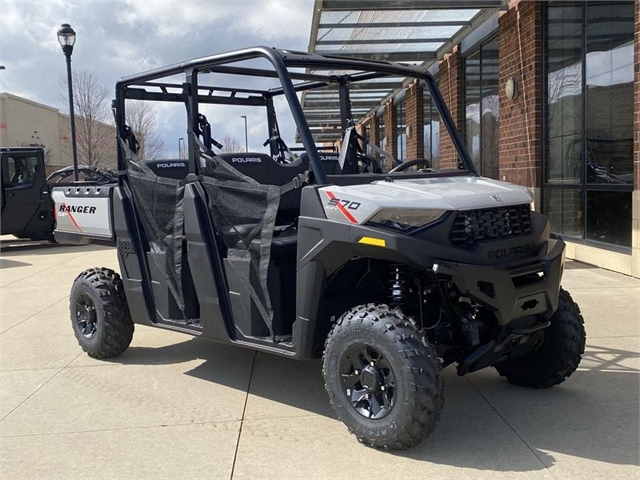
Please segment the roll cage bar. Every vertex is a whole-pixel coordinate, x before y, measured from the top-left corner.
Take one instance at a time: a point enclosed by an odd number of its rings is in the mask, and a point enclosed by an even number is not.
[[[132,137],[130,129],[126,125],[125,100],[136,100],[177,102],[186,104],[188,119],[189,174],[198,174],[197,152],[199,148],[196,135],[202,135],[202,116],[199,111],[199,104],[213,104],[263,106],[267,108],[269,135],[278,130],[273,101],[274,96],[285,95],[299,134],[310,161],[317,184],[329,184],[328,179],[321,165],[319,154],[296,93],[317,88],[337,88],[339,95],[342,131],[346,130],[351,123],[349,84],[391,76],[415,77],[425,83],[453,142],[462,167],[477,176],[476,170],[457,131],[450,114],[431,74],[415,68],[391,62],[364,60],[259,46],[195,59],[122,78],[116,84],[116,96],[114,103],[117,130],[119,137],[126,141]],[[263,90],[243,88],[204,86],[199,83],[200,74],[217,73],[280,79],[280,87]],[[266,59],[273,65],[274,70],[234,66],[230,64],[254,59]],[[345,70],[363,70],[359,73],[339,75],[309,74],[310,69]],[[118,148],[118,167],[120,171],[126,170],[125,152]],[[170,83],[159,81],[164,78],[185,74],[184,83]],[[270,138],[272,156],[278,147],[276,141]],[[129,148],[135,148],[136,140],[128,140]],[[292,68],[305,68],[306,72],[289,71]],[[293,80],[301,81],[294,85]]]

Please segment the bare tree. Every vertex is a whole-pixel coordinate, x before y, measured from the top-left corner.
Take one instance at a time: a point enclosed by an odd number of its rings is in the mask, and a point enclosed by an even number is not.
[[[226,133],[223,138],[222,143],[223,145],[222,152],[229,153],[235,153],[244,152],[245,150],[238,141],[234,138],[228,133]]]
[[[159,134],[157,130],[157,114],[154,108],[149,102],[137,101],[127,102],[126,111],[126,120],[127,124],[135,134],[140,144],[140,148],[139,157],[145,160],[152,160],[163,157],[164,152],[164,142]]]
[[[73,90],[76,130],[76,140],[79,163],[91,166],[98,166],[115,162],[116,149],[115,132],[108,103],[108,89],[100,83],[96,75],[90,71],[75,71],[73,75]],[[67,158],[71,158],[72,152],[69,127],[69,135],[62,135],[61,149]],[[61,97],[65,105],[69,104],[66,82],[61,82]]]

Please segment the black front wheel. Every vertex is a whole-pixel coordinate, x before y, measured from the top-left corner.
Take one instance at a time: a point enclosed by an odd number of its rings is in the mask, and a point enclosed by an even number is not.
[[[533,388],[547,388],[564,382],[578,367],[585,349],[586,337],[584,326],[584,321],[579,308],[566,290],[560,289],[558,308],[550,319],[550,325],[544,332],[541,345],[536,350],[525,355],[498,363],[495,367],[499,374],[507,379],[510,383]]]
[[[93,268],[83,272],[76,278],[72,287],[70,298],[70,314],[74,333],[79,344],[88,355],[94,358],[103,359],[118,356],[127,349],[132,339],[134,327],[125,298],[121,277],[115,272],[107,268]]]
[[[442,369],[434,348],[420,335],[411,321],[398,310],[391,309],[385,305],[368,304],[354,308],[340,317],[327,338],[323,361],[323,374],[331,403],[338,416],[356,436],[360,442],[379,448],[392,449],[406,449],[417,445],[433,432],[439,419],[443,404],[443,380],[441,374]]]

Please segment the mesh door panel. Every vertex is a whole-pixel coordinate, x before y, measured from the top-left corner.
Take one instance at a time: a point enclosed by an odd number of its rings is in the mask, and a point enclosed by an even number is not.
[[[261,184],[230,166],[222,160],[202,155],[202,184],[207,194],[209,211],[213,223],[218,234],[222,237],[227,248],[227,258],[249,260],[249,268],[238,268],[239,262],[229,262],[235,272],[249,288],[250,294],[266,325],[272,332],[273,314],[267,286],[267,277],[273,231],[280,200],[280,187]]]
[[[128,176],[137,213],[144,230],[154,260],[167,276],[168,286],[181,310],[185,308],[182,284],[182,245],[184,218],[183,211],[184,187],[184,181],[169,178],[159,177],[132,152],[127,148],[123,146],[129,163]]]

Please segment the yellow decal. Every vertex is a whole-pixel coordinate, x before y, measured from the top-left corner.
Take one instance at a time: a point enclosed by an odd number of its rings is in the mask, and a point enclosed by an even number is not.
[[[383,239],[376,238],[370,237],[362,237],[359,241],[359,243],[364,244],[382,247],[386,247],[386,241]]]

